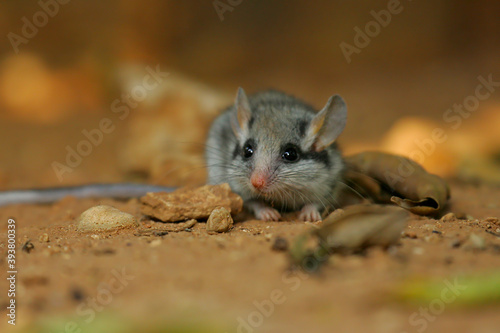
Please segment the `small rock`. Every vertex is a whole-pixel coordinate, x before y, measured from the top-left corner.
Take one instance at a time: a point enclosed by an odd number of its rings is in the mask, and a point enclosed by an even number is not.
[[[486,247],[486,243],[483,237],[480,236],[474,233],[472,233],[469,237],[469,241],[472,248],[473,249],[480,250],[484,250]]]
[[[198,221],[195,219],[191,219],[187,221],[182,223],[179,223],[177,227],[179,228],[172,230],[175,231],[180,231],[190,229],[196,225]]]
[[[161,245],[162,241],[161,239],[157,239],[153,240],[150,244],[151,247],[156,247]]]
[[[226,208],[222,207],[218,207],[213,210],[208,219],[206,225],[206,230],[209,232],[227,232],[231,228],[233,224],[233,220],[230,213]]]
[[[456,217],[454,213],[451,212],[446,214],[440,219],[443,222],[451,222],[456,221],[457,218]]]
[[[242,198],[238,195],[232,192],[228,184],[208,185],[193,189],[182,188],[171,193],[163,192],[149,193],[141,198],[141,212],[145,215],[151,216],[164,222],[175,222],[190,219],[205,219],[210,216],[214,209],[218,207],[223,207],[231,213],[236,214],[242,210],[243,204]]]
[[[46,233],[43,234],[39,236],[39,241],[42,242],[49,242],[49,235]]]
[[[168,226],[167,228],[163,227],[161,230],[157,229],[151,229],[151,226],[147,226],[143,229],[138,229],[134,236],[157,236],[162,237],[172,232],[192,231],[192,227],[196,225],[198,221],[194,219],[192,219],[185,222],[179,223],[175,223],[174,227]]]
[[[499,221],[498,217],[488,217],[484,220],[487,222],[488,222],[492,223],[497,224]]]
[[[134,227],[138,226],[138,222],[133,215],[121,211],[113,207],[105,205],[98,205],[100,206],[95,206],[88,209],[81,214],[78,220],[78,231],[99,231],[110,230],[128,227]]]
[[[285,238],[281,237],[276,237],[273,243],[272,248],[273,251],[284,251],[288,250],[288,242]]]

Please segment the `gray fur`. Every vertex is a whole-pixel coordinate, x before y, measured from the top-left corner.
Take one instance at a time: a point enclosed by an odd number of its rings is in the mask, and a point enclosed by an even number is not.
[[[229,183],[232,190],[241,195],[244,201],[255,200],[262,201],[280,210],[297,210],[308,204],[314,204],[322,209],[336,204],[336,199],[344,165],[341,155],[335,144],[328,145],[323,151],[315,151],[310,139],[305,137],[310,134],[309,125],[317,113],[311,106],[289,95],[276,91],[266,91],[250,96],[248,100],[252,117],[248,124],[248,131],[235,131],[234,127],[237,111],[235,106],[231,106],[215,120],[210,130],[207,142],[206,157],[210,184]],[[251,185],[250,178],[252,171],[256,168],[264,169],[271,174],[270,191],[261,194]],[[289,143],[299,146],[306,157],[295,163],[286,163],[281,156],[283,146]],[[234,154],[236,149],[240,152],[247,139],[253,139],[257,146],[251,160],[245,160],[240,153]],[[343,104],[343,113],[336,112],[330,119],[343,118],[345,125],[345,104]],[[333,128],[340,134],[344,124],[339,124],[342,128]],[[343,102],[339,95],[334,99]]]

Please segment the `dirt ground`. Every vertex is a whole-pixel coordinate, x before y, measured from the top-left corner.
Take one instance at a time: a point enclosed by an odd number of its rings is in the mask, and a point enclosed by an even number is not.
[[[300,222],[265,222],[250,220],[237,223],[230,232],[216,235],[207,234],[204,223],[198,223],[191,230],[143,235],[135,230],[82,234],[76,230],[75,218],[86,209],[100,203],[112,205],[141,219],[141,228],[162,229],[172,228],[173,224],[152,222],[140,216],[137,199],[123,202],[106,199],[77,199],[68,197],[52,205],[14,205],[0,209],[0,220],[16,219],[18,246],[30,241],[34,246],[30,251],[18,250],[18,328],[27,332],[91,332],[103,327],[118,327],[116,331],[140,331],[219,332],[299,332],[364,331],[368,328],[374,332],[498,332],[498,302],[464,302],[460,300],[461,294],[467,292],[467,277],[483,278],[498,273],[500,265],[500,222],[490,217],[499,216],[498,188],[481,185],[470,185],[453,182],[452,187],[453,198],[448,209],[462,219],[446,221],[413,216],[398,246],[387,251],[373,248],[363,256],[333,256],[319,273],[311,276],[301,272],[289,272],[287,253],[271,249],[278,236],[290,241],[312,225]],[[437,288],[436,298],[404,297],[413,288],[415,281],[423,281],[424,289]],[[2,264],[5,268],[6,246],[2,239]],[[0,300],[5,318],[6,294],[2,293]],[[443,296],[442,290],[450,289],[457,297]],[[484,243],[471,240],[471,233],[479,237]],[[2,223],[2,238],[6,236],[6,223]],[[0,281],[2,291],[6,288],[6,279]]]
[[[0,207],[0,332],[45,333],[227,332],[231,333],[288,332],[455,332],[500,333],[500,63],[499,4],[493,1],[312,1],[223,1],[0,1],[0,29],[5,37],[0,45],[0,191],[97,183],[136,182],[174,186],[202,184],[205,176],[203,150],[210,121],[233,100],[239,85],[249,94],[271,87],[297,96],[319,110],[333,94],[340,94],[349,106],[347,126],[338,143],[345,155],[374,149],[419,159],[423,167],[447,180],[451,188],[451,201],[435,219],[412,215],[398,245],[387,249],[371,248],[361,255],[333,255],[316,274],[291,269],[286,249],[302,233],[321,224],[294,221],[294,214],[279,222],[261,222],[244,215],[228,233],[208,234],[203,220],[188,229],[175,230],[179,225],[151,221],[140,214],[139,200],[79,199],[68,197],[48,205],[20,204]],[[82,233],[77,230],[77,219],[84,210],[103,203],[135,215],[140,226],[111,232]],[[9,324],[8,227],[16,221],[16,327]],[[111,120],[114,131],[100,131],[85,156],[61,176],[54,169],[54,162],[68,164],[69,149],[76,150],[101,126],[103,120]],[[42,27],[33,21],[43,19],[46,7],[55,12]],[[27,34],[35,35],[12,44],[12,34]],[[214,4],[232,4],[221,17]],[[356,52],[346,56],[344,45],[354,44]],[[373,37],[368,28],[379,22],[379,30]],[[386,11],[396,4],[398,14]]]
[[[134,215],[141,221],[141,229],[172,229],[176,225],[149,221],[140,214],[137,198],[124,202],[108,199],[77,199],[69,197],[50,205],[14,205],[0,208],[0,265],[2,272],[0,283],[0,329],[11,328],[6,319],[7,293],[8,285],[4,275],[7,265],[7,222],[10,217],[16,221],[17,249],[17,324],[14,330],[22,332],[365,332],[498,332],[500,327],[498,282],[500,278],[500,187],[487,181],[450,178],[451,201],[443,213],[434,220],[413,215],[398,245],[386,251],[378,248],[369,249],[365,255],[333,256],[318,274],[309,275],[298,271],[290,272],[287,252],[272,250],[277,237],[285,238],[289,244],[302,232],[315,226],[297,221],[264,222],[247,219],[237,223],[229,233],[213,235],[207,233],[203,222],[186,231],[144,234],[132,229],[106,233],[79,233],[76,228],[76,220],[83,211],[98,204],[108,204]],[[0,173],[0,189],[9,189],[79,184],[93,182],[114,182],[130,180],[119,167],[114,154],[125,134],[125,128],[121,126],[61,183],[57,181],[50,162],[64,160],[66,144],[74,147],[81,138],[81,128],[93,128],[102,115],[70,119],[63,124],[41,127],[13,122],[0,122],[0,141],[4,142]],[[399,116],[388,112],[363,121],[360,113],[354,115],[344,142],[353,142],[362,132],[379,138],[386,128],[378,123],[395,121]],[[439,219],[447,212],[453,212],[459,219],[444,222]],[[31,251],[21,249],[28,241],[33,245]]]

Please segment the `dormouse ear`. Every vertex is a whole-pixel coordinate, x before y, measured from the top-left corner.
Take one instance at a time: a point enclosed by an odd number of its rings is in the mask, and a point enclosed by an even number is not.
[[[231,120],[231,124],[234,132],[237,137],[246,136],[248,133],[248,125],[250,121],[251,117],[251,111],[249,102],[245,92],[241,87],[239,87],[235,101],[235,108],[237,111],[235,116],[234,113]]]
[[[347,112],[347,108],[343,99],[339,95],[335,95],[330,97],[326,105],[312,120],[306,133],[305,140],[305,146],[308,148],[312,147],[313,150],[320,152],[333,143],[342,132],[346,124]]]

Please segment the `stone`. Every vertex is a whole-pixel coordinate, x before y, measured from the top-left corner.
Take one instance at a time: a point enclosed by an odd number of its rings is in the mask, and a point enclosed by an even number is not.
[[[138,227],[138,222],[134,216],[107,205],[98,205],[90,208],[83,212],[78,219],[78,230],[83,232],[90,231],[104,231],[130,227]]]
[[[229,231],[233,224],[233,220],[230,213],[226,208],[222,207],[216,207],[212,212],[209,217],[207,221],[206,228],[207,232],[225,232]]]
[[[49,236],[47,233],[43,233],[43,234],[39,236],[39,241],[42,242],[48,242],[50,241]]]
[[[451,212],[446,214],[440,219],[442,222],[452,222],[457,220],[457,218],[454,213]]]
[[[484,220],[487,222],[493,223],[495,224],[499,224],[498,221],[499,223],[499,218],[497,217],[488,217]]]
[[[222,207],[226,209],[230,214],[237,214],[242,210],[243,204],[242,198],[238,195],[232,192],[228,184],[222,184],[218,185],[207,185],[196,188],[182,188],[170,193],[164,192],[148,193],[140,199],[141,203],[141,213],[147,215],[165,222],[171,222],[184,221],[190,219],[206,219],[211,215],[215,208]]]

